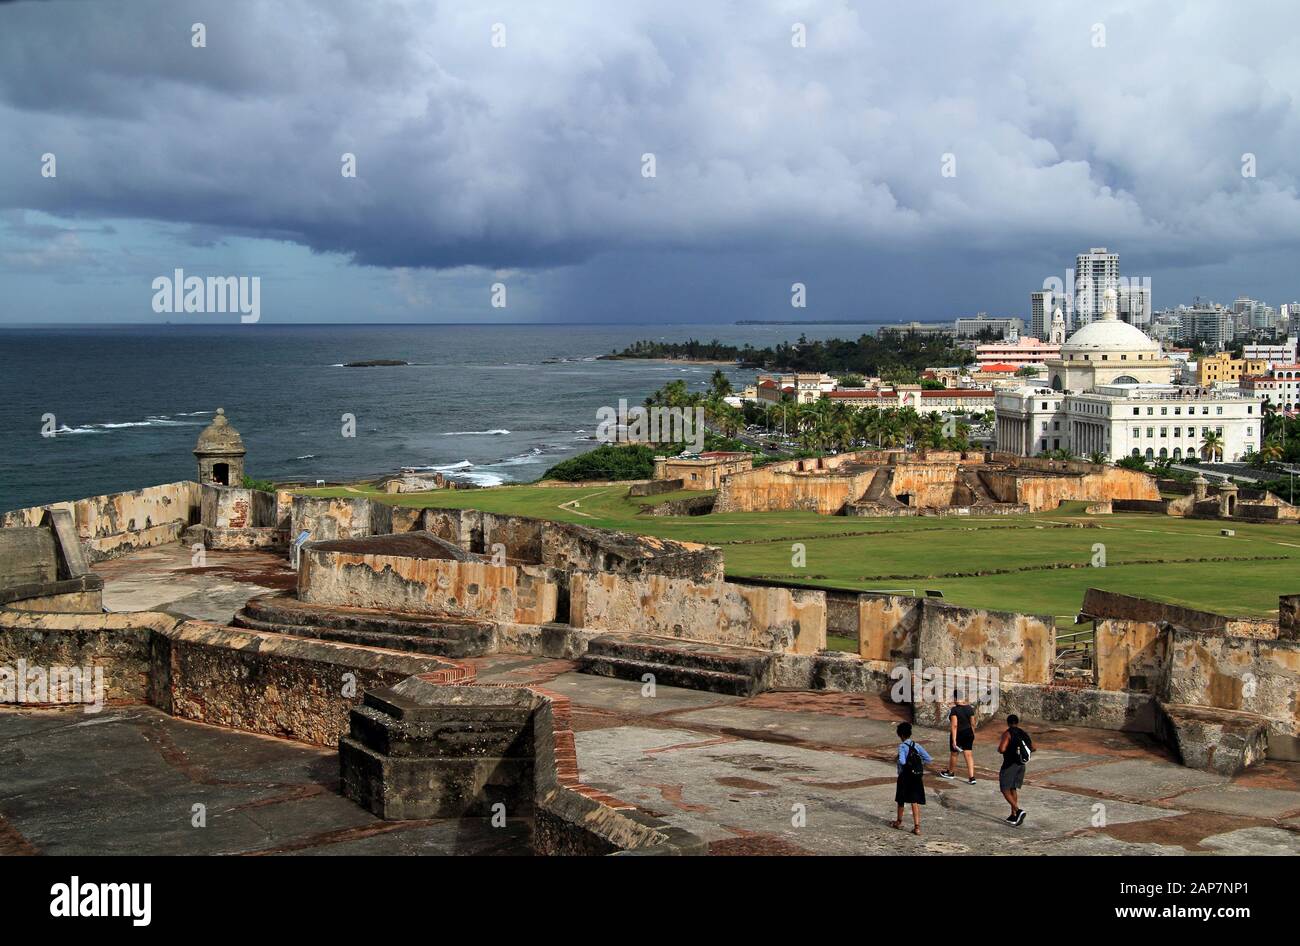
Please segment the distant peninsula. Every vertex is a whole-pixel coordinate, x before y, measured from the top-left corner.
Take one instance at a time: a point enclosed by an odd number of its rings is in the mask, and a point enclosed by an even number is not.
[[[344,363],[343,367],[365,367],[388,366],[409,366],[410,363],[403,360],[387,359],[375,359],[371,360],[356,361]]]
[[[742,347],[724,344],[717,339],[707,342],[692,339],[682,342],[638,341],[623,349],[600,357],[606,360],[636,359],[684,361],[733,364],[742,368],[860,374],[867,377],[901,374],[913,375],[932,365],[963,365],[975,360],[972,352],[956,347],[948,338],[905,333],[887,332],[882,335],[864,334],[856,339],[809,339],[802,335],[796,341],[760,348],[747,344]]]

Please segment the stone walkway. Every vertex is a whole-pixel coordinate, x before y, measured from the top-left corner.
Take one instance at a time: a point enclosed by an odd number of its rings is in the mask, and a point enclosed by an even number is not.
[[[296,588],[296,575],[283,556],[266,552],[207,552],[204,567],[195,566],[190,550],[177,544],[134,552],[119,558],[96,563],[93,570],[105,580],[104,605],[110,611],[163,611],[181,617],[228,623],[234,614],[250,597],[273,591],[286,591]]]
[[[496,829],[483,819],[384,822],[338,794],[338,752],[174,719],[148,706],[112,708],[91,716],[78,709],[0,710],[0,855],[215,854],[527,854],[530,825],[523,821],[510,821]],[[202,805],[206,825],[195,826],[195,805]]]
[[[640,683],[577,673],[571,661],[501,655],[471,659],[482,682],[542,683],[571,698],[581,780],[705,838],[715,853],[872,853],[1300,854],[1300,764],[1268,762],[1232,779],[1181,767],[1149,737],[1073,727],[1030,728],[1038,747],[1021,800],[1029,815],[1023,828],[1008,827],[997,783],[996,727],[984,727],[976,738],[977,786],[940,780],[935,773],[946,761],[946,733],[918,728],[917,736],[939,762],[928,776],[922,837],[893,830],[895,724],[903,718],[899,707],[867,695],[820,692],[770,692],[747,698],[662,686],[647,697]],[[502,830],[476,822],[382,823],[337,794],[337,752],[170,719],[150,707],[118,707],[90,717],[75,710],[0,710],[0,853],[526,853],[528,825],[514,822]],[[209,553],[208,568],[194,568],[185,549],[169,546],[98,564],[110,610],[155,609],[224,623],[251,595],[293,587],[294,575],[280,557],[263,553]],[[190,827],[192,805],[207,805],[207,828]]]
[[[1008,827],[1002,820],[1009,811],[997,788],[999,729],[985,726],[976,737],[977,785],[928,776],[922,837],[893,830],[897,707],[861,694],[774,692],[743,698],[659,686],[653,697],[643,696],[640,683],[585,675],[565,669],[566,662],[499,656],[475,660],[481,681],[539,681],[572,699],[581,779],[707,839],[715,853],[1206,854],[1300,854],[1300,764],[1269,762],[1233,779],[1182,767],[1148,737],[1072,727],[1031,728],[1037,747],[1021,802],[1029,815],[1023,828]],[[918,727],[917,736],[941,765],[946,765],[946,733]]]
[[[1032,729],[1038,747],[1023,796],[1029,820],[1018,830],[1001,822],[1007,810],[996,788],[995,730],[985,727],[977,737],[977,786],[928,777],[921,838],[888,828],[893,815],[895,707],[858,694],[772,692],[745,699],[661,686],[648,698],[639,683],[579,674],[568,661],[496,655],[474,660],[482,682],[540,682],[571,698],[582,780],[706,838],[715,854],[837,854],[1300,854],[1300,764],[1266,763],[1233,780],[1182,767],[1146,737],[1075,728]],[[527,853],[528,824],[519,820],[495,829],[482,820],[382,823],[337,794],[337,752],[178,720],[143,705],[88,715],[74,709],[0,709],[0,853],[317,854],[462,854]],[[943,732],[918,729],[919,740],[942,762]],[[206,827],[191,826],[195,804],[206,805]]]

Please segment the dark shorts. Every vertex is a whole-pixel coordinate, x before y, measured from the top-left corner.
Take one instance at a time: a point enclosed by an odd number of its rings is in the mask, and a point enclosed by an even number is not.
[[[898,776],[895,801],[897,805],[912,804],[926,804],[923,776],[917,776],[901,771]]]
[[[1025,764],[1014,764],[1000,769],[999,781],[1000,789],[1004,791],[1018,789],[1022,787],[1026,769]]]
[[[961,730],[960,728],[957,733],[955,743],[950,739],[951,751],[955,752],[960,751],[971,751],[973,748],[975,734],[973,729]]]

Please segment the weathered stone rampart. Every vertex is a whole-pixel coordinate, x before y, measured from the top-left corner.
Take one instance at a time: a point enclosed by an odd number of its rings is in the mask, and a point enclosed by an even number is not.
[[[659,575],[623,576],[604,573],[575,573],[571,580],[571,624],[580,628],[643,634],[809,655],[826,647],[826,597],[822,592],[750,585],[724,581],[698,581]]]
[[[555,620],[560,587],[553,570],[539,566],[494,564],[463,552],[458,562],[427,533],[408,533],[403,535],[307,544],[299,554],[298,596],[303,602],[424,614],[442,614],[530,624],[544,624]]]
[[[1094,622],[1094,681],[1100,689],[1111,691],[1129,691],[1137,693],[1157,693],[1163,687],[1169,671],[1169,657],[1168,636],[1160,624],[1154,622],[1108,618]]]
[[[1300,642],[1238,637],[1174,627],[1170,633],[1170,669],[1167,699],[1172,703],[1247,712],[1267,719],[1271,737],[1279,736],[1278,748],[1288,739],[1293,751],[1300,733]],[[1270,755],[1273,748],[1270,737]]]
[[[290,532],[295,536],[308,531],[311,541],[358,538],[392,533],[393,506],[363,498],[330,498],[296,495],[292,499]]]
[[[1113,618],[1131,622],[1166,623],[1194,630],[1204,630],[1235,636],[1273,638],[1278,637],[1278,625],[1266,620],[1252,618],[1227,616],[1125,594],[1090,588],[1085,593],[1081,613],[1092,618]]]
[[[283,737],[332,747],[347,728],[347,713],[366,690],[391,685],[415,673],[442,672],[452,665],[435,657],[354,647],[330,642],[248,631],[205,622],[187,621],[173,627],[155,628],[148,700],[171,715],[219,726]]]
[[[734,474],[723,479],[714,507],[715,512],[749,512],[779,510],[801,510],[833,515],[840,513],[846,504],[861,496],[870,483],[875,471],[871,469],[843,473],[837,470],[808,472],[786,468],[789,464],[773,464],[750,472]]]
[[[1023,458],[1016,467],[1005,469],[987,469],[981,473],[981,479],[1000,502],[1023,504],[1032,512],[1054,509],[1066,501],[1138,500],[1159,501],[1160,497],[1154,478],[1146,474],[1115,467],[1100,466],[1067,464],[1065,470],[1039,474]]]
[[[183,481],[140,489],[10,511],[0,517],[0,527],[40,525],[47,510],[66,510],[71,516],[78,536],[90,561],[99,561],[139,549],[176,542],[186,527],[199,521],[201,509],[199,485],[191,481]]]

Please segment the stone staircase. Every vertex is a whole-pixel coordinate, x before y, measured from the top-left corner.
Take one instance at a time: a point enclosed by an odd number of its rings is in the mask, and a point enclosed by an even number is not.
[[[893,492],[894,469],[886,467],[877,470],[860,498],[845,505],[844,514],[849,515],[882,516],[916,515],[917,511],[896,498]]]
[[[495,642],[495,627],[492,623],[446,616],[402,615],[368,609],[307,604],[289,595],[272,594],[251,598],[232,620],[234,626],[295,636],[444,657],[471,657],[490,653]]]
[[[997,505],[998,501],[985,484],[978,471],[963,468],[959,472],[958,481],[969,491],[970,499],[968,505],[977,506]]]
[[[893,468],[882,468],[875,472],[871,481],[864,493],[858,502],[865,504],[873,503],[889,506],[902,506],[893,495],[892,486],[894,472]]]
[[[753,695],[767,688],[775,655],[754,649],[660,637],[622,634],[605,634],[592,639],[580,660],[579,671],[602,676],[641,681],[645,674],[651,674],[657,684],[742,696]]]

